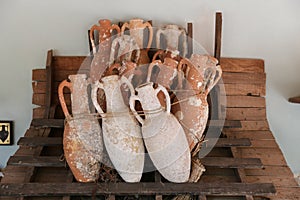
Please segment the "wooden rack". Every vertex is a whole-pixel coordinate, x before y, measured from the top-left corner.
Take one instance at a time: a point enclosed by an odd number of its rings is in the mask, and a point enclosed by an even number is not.
[[[237,199],[256,200],[270,199],[275,200],[285,200],[300,199],[300,191],[269,128],[266,116],[265,91],[265,84],[266,78],[263,59],[219,58],[223,72],[223,80],[227,98],[225,127],[223,128],[221,137],[210,153],[200,161],[205,165],[206,171],[198,183],[175,184],[166,182],[157,172],[149,173],[153,179],[133,184],[121,182],[115,183],[111,182],[105,183],[77,183],[74,178],[66,163],[62,158],[63,153],[62,142],[64,119],[57,97],[57,87],[60,81],[67,79],[69,74],[80,73],[88,73],[91,58],[82,56],[54,56],[51,49],[47,55],[46,69],[34,69],[32,77],[33,96],[32,102],[40,107],[33,108],[33,119],[30,127],[18,142],[19,148],[14,155],[10,158],[4,171],[5,175],[0,184],[0,199],[78,199],[95,196],[99,198],[115,199],[125,196],[139,195],[139,197],[146,197],[157,200],[181,194],[191,194],[194,199],[205,200]],[[210,120],[209,125],[215,128],[220,128],[220,120]],[[220,55],[220,46],[219,51],[216,55]],[[67,100],[70,95],[66,95]],[[210,145],[209,140],[206,145]],[[70,104],[70,100],[66,102]]]

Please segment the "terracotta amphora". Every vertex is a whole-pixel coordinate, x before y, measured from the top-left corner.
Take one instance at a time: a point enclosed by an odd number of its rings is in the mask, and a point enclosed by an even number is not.
[[[99,123],[95,115],[90,113],[88,98],[88,87],[89,83],[85,74],[79,74],[75,75],[70,75],[69,78],[70,82],[65,80],[59,85],[58,92],[60,103],[66,119],[65,130],[64,128],[63,145],[65,158],[77,181],[82,182],[89,182],[96,181],[99,175],[100,163],[104,160],[102,133]],[[72,116],[69,112],[64,98],[64,94],[63,92],[65,86],[71,90],[71,102]]]
[[[156,33],[156,47],[157,49],[161,49],[161,36],[163,35],[164,39],[165,37],[166,45],[166,51],[164,52],[171,52],[171,54],[169,54],[169,56],[182,55],[180,56],[185,57],[187,53],[187,40],[186,33],[185,29],[182,28],[176,25],[170,24],[158,29],[158,31]],[[179,42],[182,41],[182,43],[180,46]],[[181,46],[182,48],[182,49],[180,48]]]
[[[121,34],[124,34],[125,30],[128,29],[129,29],[129,35],[134,38],[138,45],[140,50],[141,50],[141,54],[138,61],[138,64],[146,64],[150,62],[149,56],[148,55],[148,51],[151,46],[153,38],[153,30],[152,26],[149,22],[145,22],[141,19],[136,18],[130,20],[129,23],[125,22],[121,28]],[[144,29],[146,29],[146,27],[149,31],[149,34],[146,48],[144,48],[144,44],[143,46],[144,40]]]
[[[119,26],[114,24],[112,25],[110,20],[106,19],[101,19],[103,20],[99,20],[99,25],[94,25],[90,30],[90,39],[92,44],[93,52],[93,59],[91,64],[90,73],[90,77],[92,81],[92,82],[97,81],[101,78],[102,75],[105,70],[109,65],[109,59],[111,47],[111,39],[113,30],[117,30],[116,31],[118,35],[120,34],[120,30]],[[98,51],[96,45],[95,47],[94,31],[98,31],[98,45]]]
[[[207,122],[209,114],[209,107],[207,101],[207,96],[210,91],[219,80],[221,77],[222,72],[220,66],[208,63],[212,61],[202,62],[198,62],[203,60],[203,58],[207,58],[207,56],[197,55],[192,55],[191,59],[182,59],[178,66],[178,89],[176,93],[175,93],[177,101],[172,105],[172,111],[175,115],[184,128],[189,144],[190,149],[194,156],[198,152],[200,147],[199,142],[202,138],[203,133],[206,127]]]
[[[159,84],[163,86],[167,89],[170,90],[170,89],[174,89],[173,81],[176,80],[177,82],[177,70],[178,62],[174,59],[168,57],[164,59],[164,63],[159,60],[152,61],[148,68],[147,78],[146,82],[153,82]],[[164,95],[162,92],[158,92],[158,97],[163,107],[166,107],[166,104]],[[159,72],[156,72],[155,68],[153,67],[158,67]]]
[[[184,131],[178,121],[170,112],[171,107],[169,94],[165,88],[159,84],[155,90],[153,87],[153,83],[149,82],[136,88],[138,94],[130,96],[130,108],[138,120],[142,125],[142,134],[147,151],[156,169],[168,180],[172,182],[180,183],[188,181],[190,173],[191,157],[186,137]],[[167,106],[166,111],[162,108],[157,95],[161,91],[165,94]],[[135,111],[135,101],[140,101],[145,115],[145,120]]]
[[[138,123],[130,111],[128,107],[124,104],[120,89],[122,83],[130,84],[125,77],[119,79],[119,75],[112,75],[101,78],[102,83],[98,82],[94,83],[92,89],[92,100],[95,107],[102,118],[103,137],[105,146],[108,154],[112,163],[125,182],[139,182],[142,175],[144,164],[144,147],[141,133],[141,129]],[[105,114],[97,102],[97,92],[99,88],[104,90],[106,98],[106,106],[107,110]],[[134,94],[133,86],[129,86],[129,87]]]

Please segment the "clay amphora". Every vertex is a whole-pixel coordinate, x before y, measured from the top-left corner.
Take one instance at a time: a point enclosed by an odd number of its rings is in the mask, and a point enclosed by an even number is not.
[[[220,67],[212,64],[208,65],[208,58],[206,63],[198,62],[203,60],[205,56],[199,55],[194,55],[189,59],[182,59],[178,66],[178,81],[179,85],[178,90],[175,94],[178,101],[176,104],[176,101],[172,107],[172,111],[180,122],[184,128],[189,144],[191,152],[195,155],[199,150],[199,142],[201,139],[206,126],[209,114],[209,107],[207,101],[207,96],[210,91],[219,80],[221,77],[222,72]]]
[[[144,22],[142,21],[144,20],[135,18],[130,20],[129,23],[124,23],[121,29],[121,34],[124,34],[125,30],[128,29],[129,29],[129,35],[134,38],[138,45],[140,50],[141,50],[141,54],[138,61],[138,64],[146,64],[150,62],[148,55],[148,51],[151,46],[153,37],[153,30],[152,25],[148,22]],[[143,46],[144,40],[144,29],[146,29],[147,27],[149,31],[149,35],[146,48],[144,48],[144,44]]]
[[[94,105],[102,118],[103,139],[108,154],[112,163],[123,179],[127,182],[139,182],[142,175],[144,164],[144,147],[140,127],[134,117],[130,112],[129,108],[124,104],[120,89],[122,83],[130,84],[125,77],[119,80],[119,75],[110,75],[102,78],[102,84],[98,81],[93,85],[92,94],[92,100]],[[107,112],[104,114],[97,101],[97,90],[100,88],[104,90],[106,98],[106,104]],[[133,87],[129,86],[133,93]]]
[[[119,36],[120,30],[119,26],[118,26],[114,24],[112,25],[110,20],[106,19],[101,19],[103,20],[99,20],[99,26],[97,25],[92,26],[90,30],[90,38],[92,45],[93,50],[93,54],[94,56],[91,64],[90,75],[92,82],[99,80],[105,70],[109,65],[109,60],[111,45],[111,34],[115,29],[117,33]],[[95,47],[94,31],[98,31],[99,38],[98,41],[98,52],[96,45]]]
[[[130,107],[137,119],[142,125],[142,133],[145,145],[152,161],[157,170],[169,181],[179,183],[188,181],[190,172],[191,157],[186,137],[181,126],[177,120],[170,112],[170,108],[171,108],[169,95],[166,89],[160,85],[155,89],[153,87],[153,83],[152,82],[139,86],[136,90],[139,94],[130,96]],[[161,91],[165,94],[167,106],[166,110],[162,109],[161,105],[156,95]],[[138,115],[134,107],[135,105],[135,101],[140,101],[145,115],[145,119]]]
[[[137,62],[140,56],[140,49],[134,38],[127,35],[121,35],[113,40],[111,47],[110,56],[110,62],[109,60],[110,65],[114,64],[115,63],[121,63],[124,61],[130,61]],[[135,57],[133,59],[133,53]]]
[[[163,86],[169,90],[174,88],[172,86],[174,80],[176,80],[177,74],[177,68],[178,62],[175,60],[169,57],[165,58],[163,64],[160,60],[156,60],[151,63],[148,68],[147,78],[146,82],[152,82],[157,83]],[[166,104],[164,95],[162,92],[158,92],[158,97],[162,106],[166,108]],[[154,68],[155,66],[158,67],[159,71],[158,73],[155,73]]]
[[[59,85],[58,92],[59,98],[66,120],[63,139],[64,154],[69,166],[71,169],[77,181],[82,182],[87,182],[96,181],[99,174],[100,164],[103,160],[103,149],[102,132],[98,121],[96,117],[90,113],[88,99],[88,82],[85,74],[79,74],[75,75],[70,75],[69,78],[70,82],[65,80]],[[66,105],[63,92],[64,87],[70,88],[71,94],[71,100],[72,116],[69,112]]]
[[[157,49],[161,49],[161,36],[162,34],[166,41],[166,52],[170,52],[174,55],[182,55],[182,57],[185,57],[187,53],[187,44],[186,31],[182,28],[177,26],[177,25],[169,24],[171,25],[167,25],[159,29],[156,33],[156,47]],[[179,46],[180,39],[182,36],[182,50],[180,50],[180,44]],[[181,54],[179,53],[180,51],[181,53]]]

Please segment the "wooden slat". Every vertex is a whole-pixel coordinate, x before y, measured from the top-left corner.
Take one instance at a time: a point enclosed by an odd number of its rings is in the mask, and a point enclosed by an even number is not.
[[[266,82],[266,74],[264,73],[236,73],[224,72],[222,75],[223,82],[226,84],[265,84]]]
[[[48,127],[55,128],[63,128],[64,126],[64,119],[33,119],[31,123],[31,126],[33,126],[37,128],[50,128]]]
[[[259,131],[267,131],[269,130],[269,126],[267,121],[240,121],[241,123],[242,128],[241,126],[241,128],[237,128],[231,129],[230,128],[227,130],[244,131],[248,131],[252,130]],[[226,128],[222,129],[224,130],[228,129]]]
[[[266,120],[266,108],[226,108],[226,119],[231,120],[236,120],[249,121]]]
[[[227,107],[235,107],[250,108],[257,107],[255,108],[261,107],[259,108],[264,108],[266,107],[265,98],[261,97],[243,96],[227,96]]]
[[[262,168],[263,166],[260,160],[255,158],[246,158],[248,159],[242,158],[238,158],[220,157],[206,157],[201,159],[201,163],[205,166],[215,167],[222,168]]]
[[[86,56],[54,56],[53,63],[54,61],[53,65],[55,70],[74,70],[85,69],[89,69],[91,61],[91,58]]]
[[[241,158],[259,158],[261,161],[263,165],[284,166],[287,166],[287,164],[281,151],[279,148],[262,148],[244,147],[236,147],[238,148],[240,152]]]
[[[206,166],[222,168],[262,168],[262,164],[259,159],[253,158],[241,158],[215,157],[206,157],[201,159],[201,163]],[[59,157],[51,156],[34,156],[36,157],[30,156],[13,156],[9,158],[8,164],[13,165],[25,166],[46,167],[61,167],[65,166],[65,162],[61,161]]]
[[[10,165],[28,166],[39,167],[63,167],[65,166],[65,162],[60,160],[60,158],[59,157],[49,156],[34,156],[36,157],[30,156],[13,156],[9,158],[8,163]]]
[[[250,140],[247,138],[236,139],[224,138],[210,138],[205,141],[204,140],[203,146],[208,147],[212,146],[217,147],[224,147],[241,146],[250,146],[251,144]]]
[[[224,87],[224,91],[227,96],[260,96],[262,97],[266,95],[265,86],[264,84],[224,84],[223,87]]]
[[[56,82],[60,82],[66,79],[68,79],[68,76],[72,74],[85,74],[89,75],[89,69],[81,69],[79,70],[58,70],[54,71],[54,81]],[[35,83],[35,81],[40,82],[45,82],[46,80],[46,70],[44,69],[36,69],[32,71],[32,79]]]
[[[187,23],[187,35],[188,39],[187,37],[188,48],[187,57],[190,57],[193,52],[193,24],[191,23]]]
[[[17,144],[19,145],[26,146],[33,146],[31,147],[38,146],[53,146],[62,145],[62,138],[60,137],[21,137],[18,142]],[[209,145],[214,145],[214,147],[225,147],[240,146],[238,147],[245,146],[251,146],[251,141],[247,138],[235,139],[225,138],[211,138],[202,144],[206,147],[211,146]]]
[[[53,146],[62,145],[62,143],[63,139],[60,137],[21,137],[18,142],[17,144],[23,146],[29,146],[33,147],[38,146]]]
[[[165,194],[169,195],[176,194],[188,194],[192,193],[196,195],[208,195],[229,196],[256,195],[273,195],[276,191],[272,184],[258,184],[236,183],[221,184],[215,183],[204,183],[206,184],[192,183],[179,184],[169,183],[133,183],[129,184],[125,183],[53,183],[25,183],[23,184],[0,184],[0,193],[4,196],[57,196],[70,195],[74,196],[79,195],[92,196],[92,194],[104,194],[108,195],[112,194],[125,195],[133,194],[146,195]]]
[[[249,72],[260,73],[264,73],[264,60],[260,59],[256,59],[240,58],[221,58],[221,66],[223,71],[226,72]]]
[[[214,57],[217,58],[220,62],[221,54],[221,46],[222,30],[222,14],[221,12],[217,12],[216,14],[215,23],[215,40]]]
[[[49,118],[50,116],[50,109],[52,105],[53,87],[53,69],[54,71],[52,64],[53,55],[53,51],[51,50],[49,50],[47,54],[46,69],[46,86],[45,108],[44,118]]]
[[[231,130],[225,130],[227,129],[223,130],[223,133],[229,137],[234,138],[249,138],[251,140],[258,140],[271,139],[275,139],[271,131],[267,130],[268,131],[256,131],[258,130],[252,131],[247,131],[243,130],[241,131],[237,131],[233,129]]]
[[[267,165],[263,165],[265,166],[261,169],[245,169],[245,174],[248,176],[268,176],[285,177],[293,177],[293,173],[292,172],[288,166],[279,166]]]

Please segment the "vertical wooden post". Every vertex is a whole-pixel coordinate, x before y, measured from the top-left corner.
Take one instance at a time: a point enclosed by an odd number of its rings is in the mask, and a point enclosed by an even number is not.
[[[193,25],[192,23],[188,23],[187,26],[187,33],[188,39],[187,37],[188,42],[187,40],[188,48],[187,56],[188,58],[192,55],[193,51]]]
[[[93,50],[92,43],[90,37],[90,30],[88,30],[88,40],[89,46],[90,56],[93,56]]]
[[[48,119],[50,114],[50,108],[52,104],[53,80],[53,68],[52,64],[53,54],[53,50],[49,50],[47,54],[46,69],[46,92],[45,107],[44,118]]]
[[[222,30],[222,14],[221,12],[217,12],[216,14],[215,29],[215,42],[214,57],[218,59],[218,60],[220,64],[221,52],[221,46]]]

